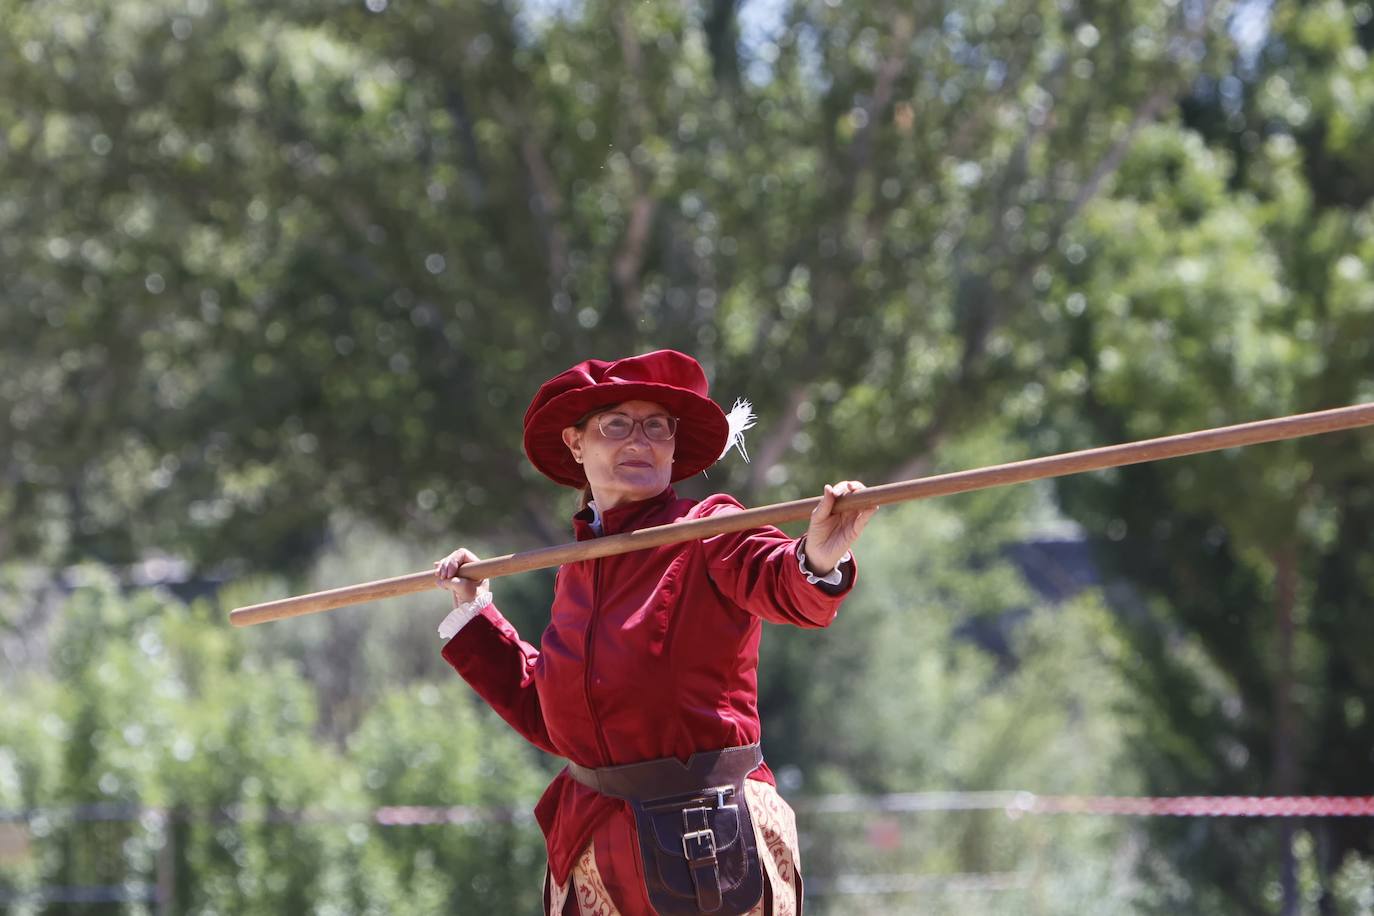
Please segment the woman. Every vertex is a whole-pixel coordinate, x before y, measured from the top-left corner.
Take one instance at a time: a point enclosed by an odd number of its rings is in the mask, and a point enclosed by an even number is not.
[[[461,578],[462,565],[478,558],[461,548],[436,564],[438,581],[452,592],[455,608],[441,627],[444,657],[502,717],[537,747],[570,760],[535,808],[548,848],[546,914],[799,914],[803,900],[794,820],[758,750],[757,667],[761,620],[822,628],[832,621],[857,572],[848,549],[876,510],[836,513],[835,497],[863,488],[855,481],[828,485],[802,539],[769,526],[562,566],[557,573],[551,619],[538,649],[524,642],[493,605],[486,583]],[[721,458],[733,437],[725,414],[709,397],[705,376],[695,359],[664,349],[614,362],[586,360],[542,385],[524,417],[524,446],[533,465],[558,483],[584,490],[584,508],[572,518],[578,540],[740,510],[740,503],[721,493],[699,502],[677,498],[670,483],[697,474]]]

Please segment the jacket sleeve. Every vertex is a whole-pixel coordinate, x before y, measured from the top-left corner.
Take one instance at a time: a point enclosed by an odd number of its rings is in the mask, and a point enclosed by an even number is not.
[[[839,585],[811,584],[802,571],[798,552],[800,540],[771,525],[709,537],[702,541],[708,575],[718,591],[740,608],[767,621],[813,628],[827,627],[833,620],[840,604],[852,588],[857,576],[857,566],[852,558],[841,565],[843,576]],[[743,506],[728,495],[718,494],[705,499],[692,510],[692,517],[705,517],[742,510]]]
[[[537,747],[551,754],[558,754],[549,737],[533,676],[534,667],[539,655],[538,649],[524,641],[494,605],[490,605],[462,627],[443,648],[442,656],[496,712],[519,733]]]

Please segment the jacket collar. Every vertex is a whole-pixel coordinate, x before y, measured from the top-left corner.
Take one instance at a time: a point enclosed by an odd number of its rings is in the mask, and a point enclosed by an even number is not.
[[[664,507],[676,500],[676,494],[670,485],[658,494],[643,501],[623,503],[601,514],[602,529],[601,535],[609,535],[631,531],[646,526],[646,522],[662,512]],[[593,530],[594,511],[590,508],[585,508],[573,516],[573,524],[576,540],[580,541],[600,536]]]

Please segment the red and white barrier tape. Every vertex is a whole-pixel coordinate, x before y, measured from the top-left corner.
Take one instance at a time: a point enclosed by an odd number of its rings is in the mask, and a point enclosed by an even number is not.
[[[1032,796],[1032,804],[1027,813],[1048,814],[1084,814],[1138,816],[1208,817],[1347,817],[1374,816],[1374,796],[1187,796],[1165,797],[1057,796]]]
[[[987,791],[983,792],[939,792],[878,795],[831,795],[797,799],[792,803],[798,814],[1001,811],[1013,819],[1029,815],[1074,815],[1163,817],[1374,817],[1374,796],[1102,796],[1038,795],[1029,792]],[[527,810],[498,807],[458,806],[382,806],[369,811],[291,810],[277,809],[254,811],[235,806],[207,811],[170,811],[160,808],[118,804],[90,804],[0,811],[0,823],[43,821],[131,821],[143,818],[193,820],[220,822],[317,823],[354,823],[367,820],[382,826],[463,825],[528,822],[532,818]]]
[[[798,800],[796,807],[799,812],[833,813],[884,812],[929,812],[983,810],[1003,810],[1011,817],[1039,814],[1070,814],[1112,816],[1233,817],[1347,817],[1374,816],[1374,796],[1100,796],[1038,795],[1028,792],[991,791],[987,792],[951,792],[905,793],[876,796],[836,795]]]

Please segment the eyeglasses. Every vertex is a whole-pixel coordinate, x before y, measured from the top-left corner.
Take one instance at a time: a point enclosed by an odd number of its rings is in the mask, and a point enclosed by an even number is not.
[[[612,440],[623,440],[632,435],[636,426],[642,427],[646,437],[653,441],[669,441],[674,438],[679,418],[663,415],[655,415],[637,421],[626,415],[618,413],[606,413],[598,416],[595,421],[598,429],[605,438]]]

